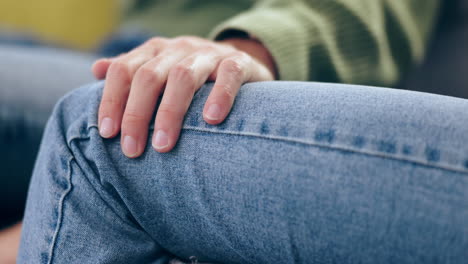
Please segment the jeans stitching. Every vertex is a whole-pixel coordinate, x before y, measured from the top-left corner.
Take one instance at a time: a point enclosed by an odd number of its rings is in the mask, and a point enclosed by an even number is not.
[[[89,135],[89,130],[93,128],[97,130],[99,128],[95,125],[90,125],[85,129],[87,129],[87,133],[86,135],[80,134],[82,135],[74,136],[70,137],[68,141],[67,142],[67,146],[71,148],[72,148],[72,145],[73,141],[80,140],[86,140],[91,138],[91,135]],[[251,263],[234,248],[230,246],[229,246],[233,251],[236,254],[241,258],[243,259],[245,263]],[[124,222],[132,224],[126,220],[121,218],[115,211],[114,213],[115,215],[120,218]],[[106,203],[109,209],[114,210],[112,206],[108,205],[106,201],[103,198],[103,202]],[[70,188],[69,188],[71,191],[71,168],[70,171],[69,175],[70,183]],[[55,242],[55,237],[52,244],[51,253],[52,253]],[[73,158],[70,159],[70,164],[75,159]],[[54,235],[58,234],[59,228],[57,228],[57,230],[55,234]],[[69,192],[68,188],[67,191],[65,195],[63,196],[66,196]],[[142,229],[140,230],[143,230],[146,234],[146,230]],[[51,264],[50,260],[47,264]],[[154,239],[155,243],[159,243],[155,240]],[[63,205],[64,204],[61,204],[61,209]],[[61,213],[59,217],[60,219],[61,217]],[[150,238],[151,236],[147,233]],[[62,199],[63,201],[65,197]]]
[[[242,129],[238,127],[232,122],[227,121],[214,127],[201,120],[200,116],[195,115],[187,118],[184,128],[192,129],[206,129],[210,131],[222,133],[221,131],[245,133],[252,133],[260,135],[274,135],[286,140],[296,140],[304,141],[304,138],[313,138],[313,142],[323,145],[350,148],[357,152],[390,154],[393,157],[398,157],[403,160],[412,161],[416,160],[425,164],[439,164],[439,166],[445,167],[459,171],[468,171],[468,159],[461,159],[463,155],[453,150],[436,148],[428,144],[423,140],[419,140],[413,137],[409,140],[399,140],[399,142],[386,139],[369,136],[356,135],[355,133],[343,133],[343,131],[338,132],[334,129],[330,129],[317,126],[313,126],[310,122],[290,124],[285,124],[263,119],[249,117],[249,127],[254,128],[253,131],[244,131],[245,121],[241,118],[236,124],[242,124]],[[292,127],[292,131],[301,131],[307,134],[296,135],[293,139],[288,132]],[[312,141],[305,139],[306,143]],[[411,156],[415,158],[405,158]],[[371,151],[362,151],[366,149]],[[306,126],[306,130],[302,129]]]
[[[408,162],[422,166],[456,172],[468,175],[468,169],[464,169],[462,166],[458,167],[450,166],[447,164],[443,164],[440,162],[431,162],[423,160],[420,158],[409,158],[395,154],[389,154],[382,151],[374,150],[366,150],[342,144],[330,143],[323,143],[312,140],[267,134],[254,132],[224,130],[196,127],[188,125],[184,125],[182,129],[185,130],[189,130],[219,134],[225,134],[241,136],[245,136],[276,140],[307,145],[334,150],[357,153],[370,156],[403,161]],[[97,125],[89,124],[88,130],[92,128],[98,129]],[[378,141],[378,138],[370,138],[374,141]],[[319,131],[317,128],[315,131]]]
[[[63,207],[65,198],[66,198],[71,191],[72,187],[71,178],[71,163],[74,159],[72,156],[68,161],[68,168],[67,181],[69,185],[60,199],[59,204],[59,209],[58,214],[57,225],[55,230],[53,236],[51,244],[49,251],[49,259],[47,263],[50,264],[52,263],[56,242],[63,220]]]
[[[71,150],[77,147],[73,144],[74,140],[75,142],[81,140],[88,140],[92,137],[89,135],[81,135],[77,136],[73,136],[69,138],[67,142],[67,145]],[[100,194],[97,196],[99,196],[103,203],[105,203],[110,210],[118,217],[124,222],[130,225],[134,225],[134,223],[123,218],[114,210],[113,206],[111,206]],[[99,193],[100,192],[94,188],[94,184],[88,179],[86,179],[88,183],[92,186],[93,186],[93,190],[97,193]],[[102,183],[100,180],[99,183],[102,187]],[[71,157],[72,161],[76,159]],[[77,162],[77,166],[79,167],[79,165]],[[86,128],[89,130],[90,127]],[[70,181],[71,183],[71,178]]]
[[[327,143],[322,143],[315,141],[281,136],[264,134],[253,132],[244,132],[221,130],[223,131],[204,128],[185,126],[184,125],[183,129],[203,132],[207,132],[217,134],[227,134],[241,136],[246,136],[277,140],[308,145],[323,148],[338,150],[342,151],[358,153],[366,155],[409,162],[423,166],[430,167],[452,171],[461,173],[468,174],[468,170],[461,168],[454,167],[435,162],[432,163],[415,158],[413,159],[404,157],[397,155],[391,155],[384,152],[375,151],[371,150],[365,150],[357,148],[344,145],[335,144]]]

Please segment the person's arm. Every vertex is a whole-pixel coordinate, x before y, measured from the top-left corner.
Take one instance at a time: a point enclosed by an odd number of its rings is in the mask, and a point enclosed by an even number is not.
[[[260,40],[272,54],[278,67],[279,78],[285,80],[302,80],[370,84],[385,86],[395,85],[405,72],[422,58],[437,13],[439,0],[407,0],[403,1],[387,0],[292,0],[288,1],[276,0],[264,0],[257,3],[252,9],[228,20],[216,28],[211,35],[211,39],[223,39],[230,36],[231,32],[245,32]]]

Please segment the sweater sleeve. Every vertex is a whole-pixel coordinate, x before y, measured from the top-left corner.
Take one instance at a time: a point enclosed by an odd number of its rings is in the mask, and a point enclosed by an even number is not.
[[[277,64],[280,80],[303,80],[392,86],[399,80],[405,72],[422,58],[439,6],[439,0],[287,0],[264,0],[259,2],[250,9],[222,23],[212,31],[209,38],[218,39],[229,37],[230,32],[243,32],[259,40],[269,49]]]

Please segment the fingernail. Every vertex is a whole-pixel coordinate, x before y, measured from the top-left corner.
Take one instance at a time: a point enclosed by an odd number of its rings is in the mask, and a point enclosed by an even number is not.
[[[164,148],[168,146],[168,135],[162,130],[158,130],[155,135],[152,144],[155,149],[160,149]]]
[[[137,153],[137,144],[136,140],[132,137],[127,135],[127,136],[124,137],[123,148],[123,150],[126,156],[131,157],[135,156]]]
[[[101,136],[105,138],[112,136],[113,132],[113,121],[111,118],[105,117],[101,122],[100,130],[99,131]]]
[[[221,109],[219,105],[217,104],[212,104],[208,109],[205,115],[206,118],[210,120],[219,120],[221,117]]]

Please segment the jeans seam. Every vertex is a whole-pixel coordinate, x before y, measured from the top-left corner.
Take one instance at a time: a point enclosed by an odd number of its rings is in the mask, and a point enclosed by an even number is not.
[[[72,157],[70,157],[67,164],[68,168],[68,172],[67,177],[68,187],[63,194],[59,201],[58,210],[58,214],[57,225],[55,230],[53,236],[51,244],[49,251],[49,259],[47,263],[51,264],[53,260],[53,256],[57,239],[63,220],[63,208],[64,202],[66,198],[71,191],[72,190],[71,173],[72,169],[71,168],[71,162],[75,159]]]
[[[89,135],[89,131],[92,127],[90,126],[86,128],[88,133],[85,135],[81,134],[79,135],[71,136],[67,141],[67,147],[71,150],[72,150],[77,146],[72,143],[74,142],[82,140],[88,140],[92,137]],[[113,212],[121,221],[129,225],[135,225],[135,223],[124,218],[118,213],[117,212],[113,206],[108,203],[109,202],[100,195],[102,194],[98,194],[99,198],[103,201],[102,202],[106,204],[107,208]],[[160,243],[156,240],[149,234],[147,232],[143,227],[142,229],[141,223],[134,217],[134,218],[139,229],[146,233],[147,236],[151,238],[154,242],[154,243],[158,244]],[[71,162],[75,161],[77,166],[80,167],[78,163],[74,157],[70,158],[70,169],[71,167]],[[87,178],[88,183],[92,186],[93,186],[93,190],[98,193],[99,193],[94,186],[94,184],[88,179]],[[70,187],[71,185],[71,168],[70,170]],[[125,207],[128,211],[128,208],[126,204],[124,204]],[[102,183],[100,180],[99,183],[102,187]],[[133,216],[133,215],[134,214],[129,211],[128,212]],[[52,263],[47,263],[50,264]]]
[[[73,150],[76,146],[73,145],[74,140],[75,142],[81,140],[88,140],[92,137],[89,135],[78,135],[80,136],[76,136],[70,137],[70,138],[67,143],[67,148],[68,146],[70,150]],[[99,198],[101,199],[103,203],[105,203],[108,208],[118,217],[124,222],[130,225],[133,225],[134,223],[128,220],[123,218],[115,211],[113,206],[112,206],[99,194]],[[88,178],[87,181],[92,187],[93,185],[93,189],[96,193],[100,192],[95,188],[94,189],[94,185]],[[99,180],[100,187],[101,186],[103,186],[101,181]],[[75,160],[75,158],[71,158],[71,161]],[[77,166],[80,167],[78,163],[77,162]],[[70,185],[71,183],[71,176],[70,178]]]
[[[414,159],[390,154],[375,150],[365,150],[358,148],[340,144],[324,143],[318,142],[313,140],[309,140],[297,138],[252,132],[238,131],[220,130],[216,130],[209,128],[202,128],[188,125],[184,125],[181,129],[217,134],[225,134],[239,136],[255,137],[264,139],[275,140],[306,145],[333,150],[356,153],[369,156],[407,162],[426,167],[461,173],[466,176],[468,176],[468,169],[454,167],[442,164],[439,162],[430,162],[415,158]],[[98,129],[97,125],[90,124],[87,128],[89,132],[90,128]]]
[[[74,141],[79,140],[87,140],[91,138],[91,135],[89,135],[89,131],[90,129],[95,128],[97,131],[97,126],[93,125],[91,125],[87,127],[87,131],[88,133],[85,135],[72,136],[67,142],[67,146],[71,149],[74,147],[72,145]],[[133,224],[125,219],[121,218],[119,214],[115,212],[112,206],[111,206],[101,197],[102,201],[107,205],[110,210],[114,211],[115,215],[128,224]],[[72,157],[69,162],[69,166],[70,168],[69,172],[70,188],[66,190],[65,196],[70,192],[71,188],[71,168],[70,163],[76,159]],[[54,247],[55,242],[55,238],[59,231],[59,226],[54,234],[54,238],[52,243],[51,252],[51,258],[49,259],[52,259],[52,255]],[[237,250],[230,246],[229,246],[237,255],[245,261],[245,263],[249,263],[241,254],[237,252]],[[158,243],[152,236],[148,234],[144,228],[141,228],[147,235],[153,239],[155,243]],[[61,210],[60,211],[59,217],[60,219],[60,224],[61,222]],[[62,208],[63,204],[62,202],[60,205],[61,209]],[[64,196],[62,200],[61,203],[65,198]],[[49,261],[48,264],[51,264],[51,261]]]
[[[387,154],[383,152],[368,150],[364,150],[357,148],[344,145],[333,144],[329,143],[322,143],[314,141],[296,138],[287,137],[283,136],[262,134],[254,132],[241,132],[237,131],[217,130],[206,128],[193,127],[189,126],[184,126],[183,129],[216,134],[226,134],[240,136],[254,137],[272,140],[276,140],[313,146],[320,148],[324,148],[334,150],[356,153],[369,156],[408,162],[422,166],[445,170],[455,172],[461,173],[468,176],[468,170],[463,169],[449,166],[438,163],[432,163],[423,161],[419,159],[413,159],[395,155]]]

